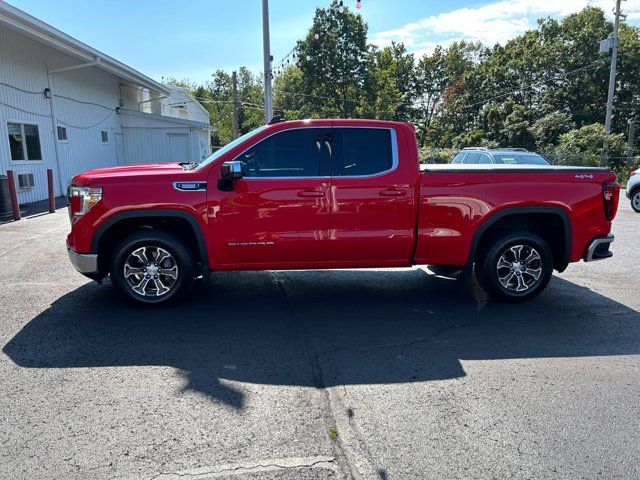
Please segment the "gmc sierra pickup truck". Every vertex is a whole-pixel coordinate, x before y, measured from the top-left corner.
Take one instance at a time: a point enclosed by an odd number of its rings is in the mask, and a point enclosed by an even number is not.
[[[538,295],[547,285],[554,269],[561,272],[572,262],[610,258],[611,224],[618,208],[619,190],[615,174],[607,169],[540,165],[457,164],[420,166],[414,129],[410,124],[383,121],[330,119],[274,122],[243,135],[198,164],[147,164],[93,170],[74,177],[69,188],[69,212],[72,228],[67,240],[69,258],[78,271],[99,282],[109,274],[114,287],[131,300],[146,304],[158,304],[182,298],[197,277],[209,275],[210,271],[403,267],[426,265],[455,267],[468,272],[474,270],[481,286],[493,297],[509,301],[524,301]]]

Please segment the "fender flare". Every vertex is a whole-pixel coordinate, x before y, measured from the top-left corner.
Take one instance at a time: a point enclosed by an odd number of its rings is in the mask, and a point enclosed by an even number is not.
[[[478,245],[483,234],[494,224],[505,217],[513,215],[532,214],[554,214],[561,218],[564,229],[565,238],[563,251],[561,257],[556,264],[559,272],[564,271],[568,265],[571,252],[572,242],[572,233],[571,224],[568,213],[563,208],[554,206],[534,206],[530,207],[509,207],[499,210],[483,221],[476,230],[469,250],[469,254],[465,266],[465,271],[469,273],[472,269]]]
[[[187,221],[190,225],[196,238],[198,248],[201,259],[203,273],[209,272],[209,259],[206,238],[196,218],[191,214],[185,211],[164,209],[165,210],[136,210],[128,211],[116,214],[110,217],[97,228],[91,240],[91,253],[97,254],[101,237],[114,225],[122,220],[137,219],[143,219],[161,217],[166,217],[179,218]]]

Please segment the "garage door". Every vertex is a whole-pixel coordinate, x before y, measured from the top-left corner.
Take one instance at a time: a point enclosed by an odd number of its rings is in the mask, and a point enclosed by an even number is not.
[[[190,161],[190,158],[188,144],[188,134],[172,134],[168,134],[169,142],[169,161],[181,162]]]

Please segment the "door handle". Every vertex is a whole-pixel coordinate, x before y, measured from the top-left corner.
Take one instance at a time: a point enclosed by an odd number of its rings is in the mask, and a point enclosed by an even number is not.
[[[402,196],[406,195],[406,191],[404,190],[388,189],[378,192],[382,196]]]
[[[324,197],[326,193],[319,191],[300,191],[296,194],[300,197]]]

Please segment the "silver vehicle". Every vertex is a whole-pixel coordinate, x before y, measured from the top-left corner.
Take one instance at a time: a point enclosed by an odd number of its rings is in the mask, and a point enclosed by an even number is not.
[[[630,173],[630,177],[627,184],[626,195],[630,200],[632,208],[635,212],[640,213],[640,168]]]
[[[540,155],[522,148],[514,148],[492,149],[481,147],[466,147],[456,154],[451,163],[476,164],[498,164],[543,165],[550,165],[550,162]]]

